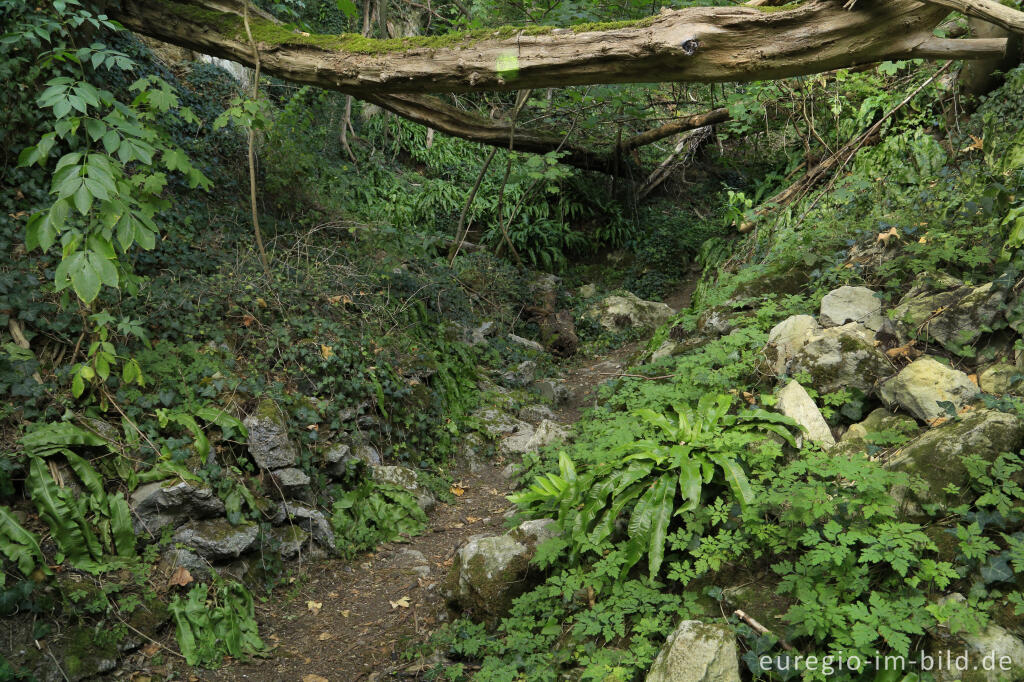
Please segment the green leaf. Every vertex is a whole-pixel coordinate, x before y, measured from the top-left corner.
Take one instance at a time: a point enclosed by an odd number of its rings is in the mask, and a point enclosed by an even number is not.
[[[728,483],[736,496],[739,503],[744,507],[754,502],[754,497],[753,492],[745,473],[740,465],[733,459],[720,453],[710,453],[709,456],[722,470]]]
[[[653,580],[660,569],[664,556],[665,543],[670,520],[674,512],[675,484],[674,477],[670,474],[665,474],[658,481],[652,489],[652,508],[651,512],[653,517],[649,544],[648,559],[649,577]]]
[[[0,507],[0,551],[18,566],[19,571],[27,577],[39,566],[46,575],[51,573],[41,549],[35,536],[19,524],[16,518],[8,507]]]

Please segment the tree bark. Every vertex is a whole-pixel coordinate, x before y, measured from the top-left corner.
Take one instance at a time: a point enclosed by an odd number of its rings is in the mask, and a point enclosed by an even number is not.
[[[984,20],[1018,34],[1024,34],[1024,13],[1002,4],[994,0],[923,0],[927,3],[944,7],[948,9],[957,11],[968,16]]]
[[[852,11],[844,10],[836,0],[810,0],[788,11],[765,12],[753,7],[700,7],[666,11],[649,19],[623,26],[483,31],[471,34],[375,41],[357,36],[310,35],[287,30],[265,14],[252,13],[253,30],[260,45],[263,71],[285,79],[333,89],[361,97],[403,93],[457,92],[636,82],[671,81],[719,82],[776,79],[879,61],[913,58],[972,59],[997,57],[1005,51],[1006,40],[938,39],[931,33],[953,5],[1016,26],[1024,14],[987,0],[859,0]],[[247,0],[126,0],[120,8],[109,8],[109,14],[131,29],[153,38],[252,65],[252,52],[246,41],[241,17]]]

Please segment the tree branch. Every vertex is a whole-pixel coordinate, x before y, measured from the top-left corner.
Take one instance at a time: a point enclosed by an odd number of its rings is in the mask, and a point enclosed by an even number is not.
[[[960,12],[968,16],[983,19],[1013,32],[1024,34],[1024,12],[1019,11],[993,0],[924,0],[924,2]]]
[[[251,25],[260,45],[263,71],[284,79],[321,86],[358,96],[411,93],[505,90],[607,83],[688,81],[709,82],[766,80],[819,72],[878,61],[917,57],[996,56],[1005,51],[1005,41],[972,41],[961,48],[933,42],[932,30],[948,13],[949,3],[974,9],[992,0],[860,0],[853,11],[844,10],[836,0],[810,0],[792,10],[768,12],[752,7],[697,7],[669,11],[632,24],[572,29],[529,28],[485,30],[442,36],[373,40],[359,35],[311,35],[293,31],[257,14]],[[246,0],[125,0],[121,7],[110,7],[109,14],[134,31],[206,53],[251,65],[252,51],[245,38],[241,17]]]

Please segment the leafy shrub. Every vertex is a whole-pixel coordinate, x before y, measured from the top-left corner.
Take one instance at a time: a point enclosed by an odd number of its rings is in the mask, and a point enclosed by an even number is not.
[[[397,486],[367,480],[351,490],[339,492],[334,503],[331,522],[344,554],[350,557],[359,552],[372,548],[381,543],[395,540],[401,537],[418,534],[426,527],[427,519],[414,498],[409,492]]]

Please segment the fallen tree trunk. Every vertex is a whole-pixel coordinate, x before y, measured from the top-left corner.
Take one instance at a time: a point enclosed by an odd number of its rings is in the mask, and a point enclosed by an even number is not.
[[[931,32],[950,10],[943,2],[976,5],[981,0],[860,0],[852,11],[844,10],[836,0],[811,0],[791,10],[768,12],[752,7],[699,7],[669,11],[639,22],[558,29],[542,27],[488,30],[438,36],[374,40],[358,35],[313,35],[291,31],[264,14],[253,13],[251,20],[264,72],[295,82],[312,84],[362,97],[388,94],[522,89],[608,83],[686,81],[715,82],[777,79],[884,60],[919,58],[990,58],[1005,52],[1005,39],[938,39]],[[154,38],[251,65],[253,52],[246,39],[242,17],[246,0],[126,0],[120,8],[109,8],[109,14],[131,29]]]
[[[994,0],[923,0],[926,2],[960,12],[968,16],[984,20],[1018,34],[1024,34],[1024,13],[1002,4]]]

